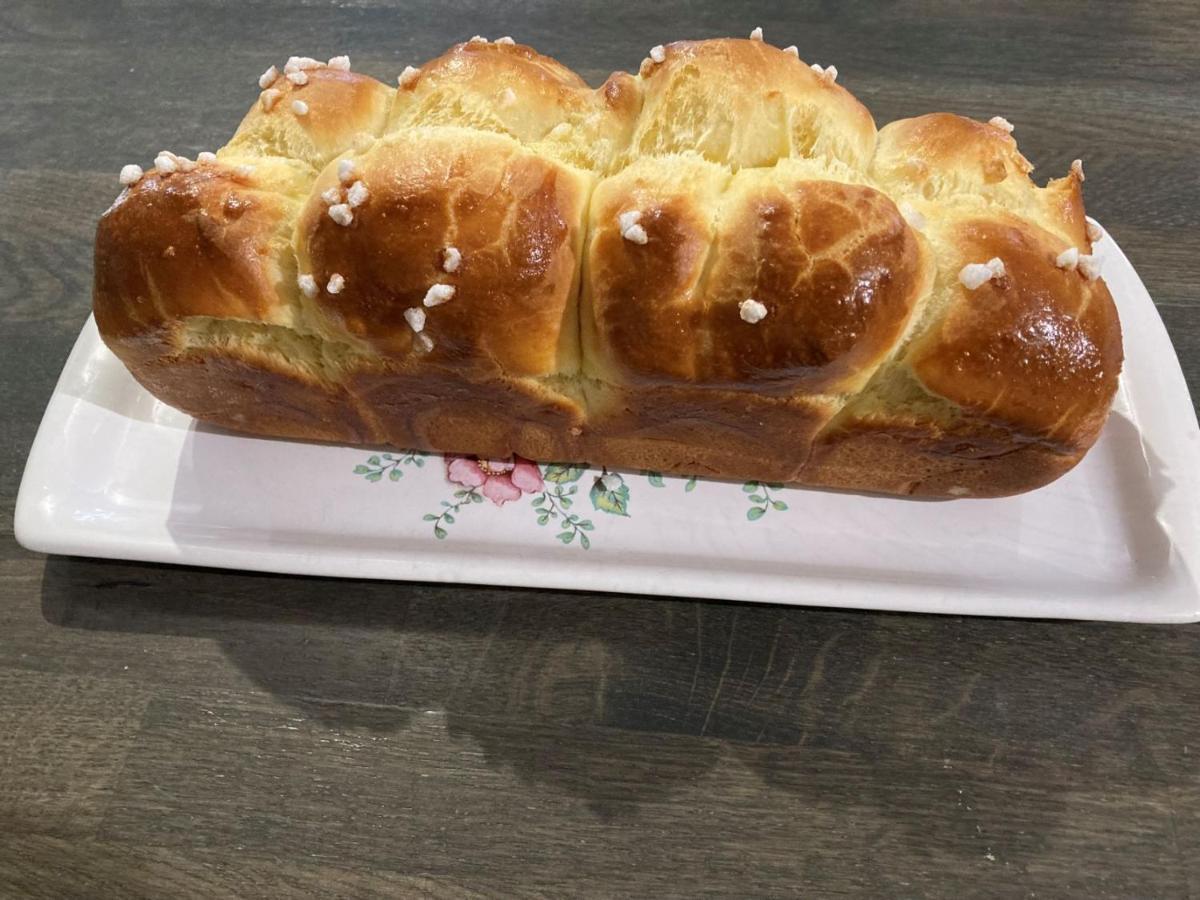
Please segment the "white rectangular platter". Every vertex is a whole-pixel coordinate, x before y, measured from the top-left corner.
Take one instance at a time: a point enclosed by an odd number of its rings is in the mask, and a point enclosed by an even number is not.
[[[1047,488],[1010,499],[930,502],[683,479],[628,472],[607,474],[579,467],[523,464],[514,472],[426,455],[250,438],[214,430],[154,400],[106,349],[89,319],[65,366],[31,450],[16,506],[16,535],[24,547],[45,552],[325,576],[476,583],[940,613],[1181,623],[1200,619],[1200,431],[1179,363],[1149,295],[1119,247],[1107,237],[1097,247],[1124,326],[1126,365],[1115,409],[1097,445],[1074,471]]]

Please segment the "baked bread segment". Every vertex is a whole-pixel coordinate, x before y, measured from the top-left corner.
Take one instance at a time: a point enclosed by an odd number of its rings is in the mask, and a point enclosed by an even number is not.
[[[159,398],[203,420],[255,434],[542,459],[579,459],[607,465],[927,496],[992,496],[1029,490],[1069,470],[1094,442],[1105,419],[1121,365],[1120,325],[1094,260],[1082,202],[1082,168],[1038,188],[1003,119],[985,124],[942,113],[893,123],[877,132],[869,113],[823,69],[755,39],[684,42],[654,48],[637,76],[617,72],[595,91],[564,66],[519,44],[474,39],[400,75],[398,90],[349,71],[348,60],[293,60],[259,79],[262,93],[227,146],[194,162],[163,152],[151,174],[121,173],[126,189],[97,227],[94,306],[101,335],[139,381]]]

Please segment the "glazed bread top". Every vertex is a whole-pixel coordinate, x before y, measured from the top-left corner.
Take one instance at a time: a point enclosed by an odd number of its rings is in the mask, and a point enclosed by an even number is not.
[[[97,237],[96,313],[103,333],[123,342],[126,361],[171,341],[178,349],[226,344],[329,384],[370,368],[501,383],[566,404],[584,421],[646,389],[700,388],[802,401],[820,410],[820,427],[840,415],[889,423],[966,419],[1072,454],[1092,444],[1107,413],[1121,363],[1120,332],[1111,298],[1097,271],[1081,197],[1082,167],[1039,188],[1003,119],[983,123],[944,113],[897,121],[878,131],[868,111],[825,70],[755,38],[681,42],[655,48],[636,76],[618,72],[595,90],[554,60],[520,44],[474,39],[401,76],[397,90],[331,61],[291,60],[284,73],[263,75],[262,94],[225,148],[199,164],[169,154],[125,191],[103,218]]]

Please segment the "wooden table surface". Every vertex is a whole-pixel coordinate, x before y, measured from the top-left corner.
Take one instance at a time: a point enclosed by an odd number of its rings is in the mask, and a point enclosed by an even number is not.
[[[188,154],[220,144],[255,97],[258,73],[289,55],[351,53],[356,68],[384,79],[474,33],[517,35],[599,82],[612,68],[635,68],[651,45],[678,37],[744,35],[756,24],[807,59],[832,64],[880,121],[936,110],[1009,118],[1043,179],[1085,157],[1089,210],[1111,229],[1143,276],[1175,342],[1193,393],[1200,387],[1200,14],[1196,2],[783,4],[517,0],[447,8],[440,2],[229,0],[8,0],[0,5],[0,491],[0,896],[409,896],[1200,897],[1200,629],[855,613],[526,590],[334,581],[43,557],[17,547],[10,522],[22,465],[59,369],[88,312],[93,224],[117,192],[116,170],[166,147]]]

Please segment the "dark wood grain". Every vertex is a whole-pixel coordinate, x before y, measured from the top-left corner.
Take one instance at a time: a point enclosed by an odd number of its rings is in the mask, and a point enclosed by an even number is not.
[[[88,310],[94,220],[116,193],[116,169],[165,147],[189,154],[219,145],[254,96],[257,73],[289,54],[350,52],[357,68],[385,78],[473,33],[518,35],[598,82],[613,67],[634,68],[650,45],[679,36],[743,34],[756,24],[812,61],[832,63],[881,121],[936,109],[1013,119],[1022,148],[1046,177],[1085,157],[1088,207],[1115,233],[1157,301],[1194,393],[1200,385],[1200,92],[1200,13],[1194,0],[1147,3],[791,3],[771,9],[741,2],[474,2],[446,11],[440,2],[43,2],[0,3],[0,471],[0,896],[413,896],[1200,897],[1200,629],[883,615],[534,591],[304,579],[34,556],[12,541],[12,511],[21,468],[56,375]]]

